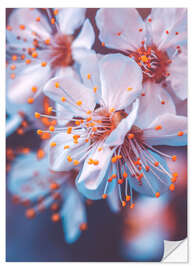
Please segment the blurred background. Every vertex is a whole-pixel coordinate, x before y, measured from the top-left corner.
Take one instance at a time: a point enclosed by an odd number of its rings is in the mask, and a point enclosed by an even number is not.
[[[178,167],[179,176],[179,180],[176,185],[176,190],[157,199],[135,195],[136,207],[132,209],[127,208],[116,214],[111,212],[105,200],[93,202],[91,206],[87,206],[88,230],[82,233],[81,237],[73,244],[67,244],[64,239],[62,224],[61,222],[53,223],[50,218],[49,210],[44,211],[34,219],[30,220],[25,218],[25,207],[13,201],[12,195],[7,191],[6,216],[6,260],[9,262],[53,262],[76,261],[85,261],[102,262],[109,261],[113,262],[130,261],[160,261],[163,255],[163,239],[177,241],[184,239],[187,234],[187,152],[186,147],[169,147],[162,149],[170,154],[175,152],[178,157],[177,161],[168,165],[175,170],[174,166]],[[8,137],[6,142],[7,162],[7,179],[17,153],[29,149],[36,151],[40,146],[40,140],[35,131],[28,128],[24,135],[17,131]],[[97,38],[98,31],[95,24],[95,16],[97,9],[87,9],[86,17],[90,19],[95,30],[96,36],[96,41],[93,48],[99,53],[105,54],[114,51],[103,47]],[[148,15],[151,9],[137,9],[143,18]],[[7,19],[14,9],[7,9],[6,13]],[[5,117],[9,118],[8,113]]]

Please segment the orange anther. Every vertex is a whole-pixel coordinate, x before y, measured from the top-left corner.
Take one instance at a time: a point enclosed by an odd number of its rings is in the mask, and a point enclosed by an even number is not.
[[[26,59],[25,63],[28,64],[32,63],[31,62],[31,60],[30,59]]]
[[[35,210],[32,208],[28,209],[27,209],[25,213],[25,216],[29,219],[31,219],[35,217]]]
[[[13,28],[9,25],[7,25],[6,29],[9,31],[13,30],[11,29]]]
[[[169,31],[167,30],[164,32],[167,34],[169,34]]]
[[[55,147],[56,145],[56,143],[55,142],[51,142],[50,145],[50,147]]]
[[[103,42],[101,44],[103,48],[105,45],[105,43]]]
[[[10,68],[11,70],[15,70],[16,66],[15,65],[11,65]]]
[[[59,9],[55,9],[53,12],[55,16],[57,15],[59,11],[57,10]]]
[[[16,76],[15,73],[12,73],[10,76],[11,79],[15,79]]]
[[[165,102],[164,99],[163,101],[162,99],[161,104],[163,104],[164,106]]]
[[[127,202],[131,200],[131,196],[127,195],[126,196],[126,200]]]
[[[96,165],[100,164],[99,163],[99,161],[97,160],[93,160],[93,164]]]
[[[47,65],[47,62],[43,61],[42,63],[41,61],[41,66],[44,67]]]
[[[117,161],[117,157],[115,155],[114,158],[113,156],[111,160],[113,164],[114,163]]]
[[[37,133],[38,135],[42,135],[43,133],[43,131],[39,129],[38,128]]]
[[[87,79],[91,79],[91,74],[87,74]]]
[[[66,98],[65,97],[61,97],[61,101],[64,102],[66,101]]]
[[[25,25],[22,25],[22,24],[18,27],[22,30],[25,30]]]
[[[35,114],[35,118],[40,118],[40,113],[36,112],[35,112],[34,116]]]
[[[55,82],[55,87],[57,88],[61,87],[60,86],[59,82]]]
[[[40,17],[37,17],[36,20],[38,23],[40,21]]]
[[[148,172],[150,168],[147,164],[145,167],[146,172]]]
[[[79,227],[81,231],[83,231],[87,230],[88,226],[87,227],[87,223],[83,223],[79,225],[81,226]]]
[[[36,93],[35,92],[37,91],[37,87],[35,86],[32,87],[32,92]]]
[[[128,87],[127,90],[130,91],[134,88]]]
[[[177,158],[176,155],[173,155],[172,158],[173,161],[176,161]]]
[[[59,207],[58,203],[56,202],[55,202],[50,206],[52,207],[50,207],[52,211],[57,211]]]
[[[50,113],[51,113],[53,109],[51,106],[50,107],[49,106],[47,110],[49,114]]]
[[[177,178],[178,177],[178,173],[176,172],[175,171],[172,175],[172,176]]]
[[[155,195],[156,198],[159,198],[160,196],[160,192],[156,192]]]
[[[129,135],[128,133],[128,138],[131,139],[132,139],[136,136],[132,133],[130,133]]]
[[[104,199],[106,199],[107,198],[107,194],[103,194],[102,197]]]
[[[178,136],[183,136],[184,134],[184,132],[183,131],[179,131],[178,134]]]
[[[67,132],[67,134],[71,134],[72,130],[72,127],[68,127]]]
[[[33,104],[34,100],[34,98],[28,98],[27,102],[29,103],[27,104]]]
[[[63,147],[65,148],[63,149],[66,149],[71,148],[69,147],[71,146],[67,145]]]
[[[111,178],[112,176],[112,179],[115,179],[117,177],[116,174],[112,174]]]
[[[126,202],[124,201],[122,201],[122,207],[125,207],[126,206]]]
[[[36,154],[38,159],[40,159],[44,158],[45,154],[44,150],[42,149],[38,149]]]
[[[51,18],[51,24],[55,24],[55,18]]]
[[[100,146],[98,149],[99,152],[103,150],[102,146],[101,148]]]
[[[49,128],[49,129],[52,133],[55,129],[55,128],[52,124]]]
[[[123,176],[123,178],[127,178],[128,174],[124,171]]]
[[[157,168],[159,166],[159,162],[157,160],[155,163],[154,161],[154,164]]]
[[[80,100],[75,103],[79,106],[83,105],[82,104],[82,100],[81,102]]]
[[[13,61],[16,61],[17,59],[17,55],[13,55],[12,58]]]
[[[118,181],[118,184],[123,184],[124,182],[124,180],[122,179],[118,179],[117,183]]]
[[[163,126],[159,125],[155,127],[155,130],[161,130],[163,128],[161,127]]]
[[[35,50],[32,54],[32,57],[35,58],[39,55],[38,54]]]
[[[115,108],[113,106],[111,109],[110,107],[110,112],[114,112],[115,110]]]
[[[93,90],[95,94],[97,90],[97,87],[94,87]]]
[[[135,205],[133,202],[130,206],[131,210],[132,209],[136,206]]]
[[[51,44],[50,43],[50,39],[47,39],[43,42],[47,45]]]
[[[73,162],[75,166],[79,165],[80,162],[78,160],[74,160]]]
[[[175,185],[173,184],[172,183],[169,187],[170,191],[174,191],[175,189]]]
[[[72,162],[72,160],[71,156],[68,155],[67,158],[68,162]]]
[[[58,222],[60,219],[60,215],[57,213],[55,213],[51,216],[51,220],[54,222]]]
[[[59,189],[60,185],[56,182],[51,182],[50,184],[50,188],[51,190],[55,190]]]

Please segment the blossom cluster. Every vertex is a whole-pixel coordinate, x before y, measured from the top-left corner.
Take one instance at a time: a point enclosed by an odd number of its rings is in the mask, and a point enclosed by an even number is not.
[[[116,211],[126,207],[131,209],[135,208],[134,192],[152,197],[156,200],[163,195],[174,191],[179,172],[169,168],[168,162],[175,162],[178,158],[176,153],[169,154],[161,150],[159,146],[186,146],[187,140],[187,10],[182,8],[153,8],[147,18],[143,19],[135,8],[102,8],[97,10],[95,20],[99,33],[97,37],[92,24],[86,16],[86,8],[34,9],[19,8],[14,10],[8,19],[7,30],[7,93],[6,97],[8,116],[6,130],[7,136],[16,131],[21,135],[31,128],[36,131],[41,140],[41,148],[36,152],[20,151],[9,172],[8,188],[16,200],[29,206],[26,212],[27,218],[32,218],[48,207],[53,211],[51,218],[54,222],[62,220],[66,241],[70,243],[78,238],[81,231],[87,229],[87,221],[85,204],[93,200],[107,199],[111,210]],[[101,41],[100,48],[113,49],[113,53],[101,54],[93,48],[96,37]],[[9,155],[13,154],[10,149]]]

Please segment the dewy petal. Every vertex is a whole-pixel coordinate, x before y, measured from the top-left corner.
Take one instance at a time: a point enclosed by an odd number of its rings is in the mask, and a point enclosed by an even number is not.
[[[99,39],[104,43],[106,47],[118,49],[123,50],[135,50],[141,47],[141,43],[144,39],[146,32],[145,25],[141,17],[135,8],[102,8],[97,11],[96,18],[96,23],[100,31],[99,34]]]
[[[36,9],[24,8],[16,8],[11,14],[8,21],[8,25],[10,25],[12,29],[11,31],[17,36],[21,36],[20,37],[28,40],[32,40],[36,37],[32,33],[36,33],[40,38],[45,40],[49,38],[51,33],[51,29],[47,20],[45,16]],[[39,22],[35,19],[40,18]],[[24,29],[20,29],[22,25]]]
[[[28,98],[32,97],[34,95],[32,91],[33,86],[37,87],[38,91],[36,94],[37,96],[37,93],[41,92],[43,84],[49,79],[50,75],[50,66],[42,67],[41,68],[41,64],[37,63],[39,64],[30,64],[30,66],[22,70],[21,72],[17,73],[15,79],[12,80],[10,79],[7,86],[8,96],[9,100],[14,103],[22,103],[20,104],[27,102]]]
[[[80,194],[73,188],[68,186],[65,190],[64,195],[64,203],[62,208],[60,212],[62,222],[64,231],[65,239],[67,243],[72,243],[76,241],[79,237],[81,233],[80,229],[80,225],[87,222],[86,213],[86,209]]]
[[[187,98],[187,51],[185,47],[182,47],[181,49],[181,53],[176,56],[172,61],[168,68],[168,73],[169,71],[170,75],[168,78],[168,82],[169,81],[173,91],[177,97],[178,95],[178,97],[183,100]]]
[[[152,8],[151,14],[149,16],[146,21],[146,25],[153,44],[155,44],[160,49],[164,50],[170,47],[179,45],[183,45],[187,43],[187,9],[185,8]],[[149,22],[150,17],[151,18],[151,22]]]
[[[91,49],[92,45],[93,46],[95,39],[95,34],[92,26],[89,19],[86,19],[86,20],[83,25],[81,31],[78,36],[73,42],[72,45],[72,49],[75,48],[82,48]]]
[[[124,141],[126,135],[129,131],[133,125],[137,117],[137,115],[139,107],[139,101],[138,99],[133,103],[131,112],[129,114],[126,118],[122,119],[118,126],[114,129],[108,137],[105,142],[106,145],[111,146],[116,146],[121,145]]]
[[[81,78],[82,78],[84,85],[85,85],[89,88],[90,88],[94,91],[96,88],[96,92],[100,94],[101,88],[100,76],[99,71],[99,66],[97,54],[93,53],[86,56],[85,57],[81,62],[80,69]],[[90,77],[90,78],[88,77],[89,75]]]
[[[51,144],[52,142],[56,143],[56,147],[50,147],[49,150],[49,160],[50,168],[54,171],[61,172],[70,170],[75,167],[75,166],[73,162],[74,160],[78,160],[80,162],[82,157],[85,155],[88,149],[90,143],[86,143],[84,139],[80,138],[78,144],[74,144],[73,139],[73,135],[71,134],[63,133],[61,132],[53,137],[50,141]],[[67,157],[69,156],[73,159],[69,162]],[[70,148],[63,148],[67,146]]]
[[[66,76],[64,77],[60,77],[52,79],[45,85],[44,90],[45,95],[46,95],[61,105],[66,109],[69,110],[70,114],[76,115],[80,117],[85,117],[87,112],[89,111],[93,111],[95,107],[96,101],[95,93],[90,89],[86,87],[77,80],[72,77],[68,77]]]
[[[160,84],[155,84],[150,81],[143,84],[143,91],[145,95],[140,96],[140,105],[137,119],[135,125],[142,129],[146,128],[150,125],[155,118],[167,113],[175,114],[176,112],[175,105],[172,99],[168,93],[164,90]]]
[[[169,191],[169,187],[171,183],[170,178],[168,175],[156,169],[156,168],[153,163],[148,172],[147,173],[144,169],[143,174],[143,178],[141,179],[142,183],[142,185],[140,185],[138,180],[134,177],[130,176],[129,182],[132,188],[133,187],[137,192],[151,196],[155,196],[155,193],[158,192],[162,194],[167,191]],[[164,158],[154,152],[150,150],[147,150],[151,156],[153,156],[156,161],[158,161],[161,166],[167,171],[169,171],[167,164]]]
[[[19,114],[13,114],[15,115],[11,115],[7,120],[6,118],[6,136],[8,136],[12,134],[20,125],[23,119],[22,118]]]
[[[109,110],[113,108],[116,110],[120,110],[123,109],[132,103],[142,91],[142,72],[140,68],[135,61],[123,55],[119,54],[110,54],[103,57],[99,62],[99,68],[101,83],[101,95],[105,105]]]
[[[58,10],[58,15],[56,15],[57,20],[59,24],[60,30],[65,34],[73,34],[76,29],[80,27],[83,22],[85,18],[85,16],[86,8],[61,8],[59,9]]]
[[[34,172],[38,173],[42,181],[43,181],[43,177],[47,176],[46,179],[46,184],[47,182],[48,174],[48,162],[47,158],[44,158],[40,160],[38,160],[35,153],[29,153],[29,154],[18,157],[17,158],[15,162],[13,163],[12,168],[10,171],[8,181],[8,188],[11,193],[18,196],[24,200],[27,199],[31,200],[35,200],[49,191],[49,187],[48,183],[46,186],[48,186],[43,188],[39,185],[38,185],[34,178]],[[26,186],[26,189],[28,185],[28,189],[25,192],[25,188]]]
[[[187,118],[183,116],[178,116],[170,113],[159,116],[147,127],[149,128],[144,129],[144,140],[147,144],[152,145],[162,145],[179,146],[183,146],[187,144]],[[156,131],[156,127],[161,127],[159,128]]]
[[[108,183],[108,189],[106,191],[107,194],[111,192],[115,186],[115,182],[113,182],[109,183],[107,181],[108,177],[108,170],[110,165],[111,159],[113,152],[109,147],[106,147],[102,144],[101,144],[94,148],[85,161],[83,167],[78,176],[76,180],[76,185],[79,191],[85,196],[90,199],[96,200],[97,199],[101,199],[105,189],[106,184]],[[88,164],[90,158],[98,161],[98,165],[90,164]],[[102,148],[101,152],[96,149],[101,146]]]

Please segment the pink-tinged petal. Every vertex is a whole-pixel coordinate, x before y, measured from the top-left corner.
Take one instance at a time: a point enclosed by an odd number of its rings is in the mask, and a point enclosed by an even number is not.
[[[19,114],[13,114],[15,115],[11,115],[7,120],[6,118],[6,136],[8,136],[12,134],[20,125],[23,119],[22,118]]]
[[[113,48],[121,50],[135,50],[141,47],[141,43],[144,39],[146,32],[145,25],[141,17],[135,8],[102,8],[97,11],[96,18],[96,24],[100,31],[99,33],[99,37],[106,47]]]
[[[181,53],[176,56],[172,61],[168,68],[168,71],[170,75],[168,78],[168,82],[169,81],[175,95],[179,97],[179,98],[183,100],[187,98],[187,55],[187,51],[185,47],[182,47],[181,52]]]
[[[101,199],[103,194],[104,194],[106,185],[108,184],[106,191],[107,194],[111,192],[115,185],[115,182],[108,183],[107,178],[108,180],[108,169],[109,169],[113,152],[109,147],[105,147],[105,146],[101,144],[96,147],[95,147],[89,155],[85,161],[82,169],[79,174],[76,181],[76,185],[79,191],[85,196],[90,199],[96,200],[97,199]],[[91,159],[98,162],[95,166],[95,164],[88,164],[90,163],[90,159]],[[103,147],[101,151],[98,151],[98,146],[99,147]]]
[[[49,149],[49,162],[51,170],[59,172],[71,170],[73,168],[77,166],[77,164],[74,164],[74,160],[81,162],[81,160],[87,152],[89,146],[90,145],[84,141],[86,140],[82,139],[83,138],[78,139],[78,144],[73,143],[73,134],[69,134],[60,132],[60,133],[56,135],[50,140],[50,144],[55,143],[54,147],[50,146]],[[77,131],[76,134],[78,134]]]
[[[152,165],[150,165],[149,171],[143,170],[143,176],[141,179],[141,183],[143,184],[139,184],[139,181],[134,177],[130,176],[129,182],[132,188],[133,188],[138,192],[149,196],[153,196],[155,197],[156,192],[159,192],[161,196],[165,192],[169,191],[169,187],[171,183],[170,177],[163,171],[159,170],[156,166]],[[148,154],[150,154],[160,165],[158,166],[162,166],[166,171],[169,171],[167,164],[164,158],[163,158],[159,155],[151,150],[147,150]],[[157,199],[156,197],[155,200]]]
[[[81,78],[82,78],[84,85],[91,89],[98,94],[101,90],[101,86],[99,70],[99,61],[97,55],[98,54],[93,53],[86,56],[85,57],[81,62],[80,69]]]
[[[65,34],[73,34],[76,29],[80,27],[83,22],[85,18],[85,16],[86,8],[60,8],[58,13],[56,16],[57,20],[58,21],[60,30]]]
[[[67,243],[72,243],[76,241],[79,237],[81,233],[80,226],[85,223],[87,222],[86,212],[86,208],[80,194],[73,188],[71,187],[66,187],[64,193],[64,203],[60,213],[63,226],[64,233],[65,239]]]
[[[38,95],[42,92],[42,87],[49,78],[51,74],[50,73],[50,66],[42,67],[40,63],[36,63],[38,64],[31,64],[26,68],[17,73],[16,74],[15,78],[13,80],[9,79],[7,87],[9,101],[11,102],[20,104],[27,103],[28,99],[34,97]],[[36,87],[37,91],[36,93],[33,92],[31,88]]]
[[[139,101],[138,99],[133,103],[132,108],[132,109],[128,116],[122,120],[121,121],[118,125],[111,133],[105,141],[105,144],[109,146],[116,146],[121,145],[124,141],[126,135],[129,131],[133,125],[137,117],[137,115],[139,107]]]
[[[178,146],[182,146],[187,144],[187,118],[183,116],[179,116],[172,114],[168,113],[157,117],[148,127],[148,128],[144,129],[144,139],[147,144],[152,145],[165,145]]]
[[[95,95],[93,91],[85,86],[77,80],[72,77],[65,76],[63,77],[58,77],[51,80],[45,85],[44,90],[45,95],[46,95],[61,105],[72,114],[78,116],[86,117],[88,111],[93,111],[96,103],[95,98],[96,100]]]
[[[127,107],[129,105],[139,96],[142,90],[142,72],[140,68],[135,61],[127,57],[120,54],[108,54],[102,58],[99,62],[99,68],[101,83],[101,95],[104,103],[108,110],[112,110],[110,109],[120,110]]]
[[[158,48],[164,50],[170,47],[176,46],[179,45],[184,45],[187,41],[187,9],[185,8],[153,8],[150,15],[149,16],[146,21],[146,25],[151,39],[152,39],[152,43],[158,46]]]
[[[86,19],[86,20],[83,25],[80,33],[77,38],[73,41],[72,45],[72,49],[75,48],[82,48],[91,49],[92,45],[93,46],[95,39],[95,34],[92,26],[89,19]]]
[[[51,33],[51,29],[49,24],[46,18],[42,13],[37,10],[39,9],[21,8],[16,8],[11,14],[8,21],[8,25],[11,26],[12,30],[11,30],[16,36],[20,36],[22,39],[33,40],[35,37],[35,33],[37,34],[39,38],[45,40],[49,38]]]
[[[176,112],[177,115],[187,116],[187,99],[182,101],[181,100],[177,102],[176,103],[176,110],[177,114]]]
[[[145,82],[143,86],[143,92],[141,97],[140,98],[140,105],[137,119],[135,124],[142,129],[148,127],[152,122],[155,118],[166,113],[168,113],[175,114],[176,112],[175,105],[172,99],[168,93],[164,90],[160,84],[156,84],[151,82]]]

